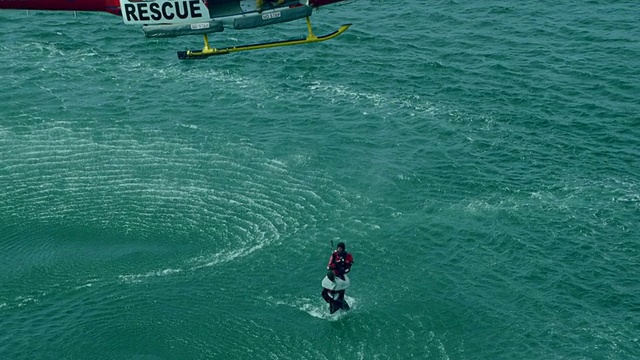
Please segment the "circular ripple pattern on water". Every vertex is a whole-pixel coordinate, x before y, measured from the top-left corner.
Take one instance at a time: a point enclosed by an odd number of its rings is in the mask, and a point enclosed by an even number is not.
[[[294,232],[304,224],[314,223],[318,210],[328,205],[308,184],[328,181],[320,175],[289,170],[287,160],[269,159],[246,140],[232,140],[213,137],[196,128],[177,126],[169,131],[154,129],[137,129],[92,123],[96,128],[83,127],[77,122],[53,122],[0,131],[0,150],[3,154],[0,182],[4,184],[0,198],[4,220],[27,232],[52,226],[70,229],[83,228],[85,232],[129,236],[150,244],[169,247],[174,243],[188,243],[205,251],[194,251],[189,262],[192,269],[243,256],[278,240],[282,234]],[[149,274],[166,274],[182,269],[150,270]],[[7,241],[2,247],[18,246],[16,241]],[[123,278],[131,280],[140,276],[134,275]],[[38,235],[22,233],[24,237]]]

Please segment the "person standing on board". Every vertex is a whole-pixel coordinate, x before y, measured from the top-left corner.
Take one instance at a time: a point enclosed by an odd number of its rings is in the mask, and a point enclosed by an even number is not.
[[[327,267],[328,272],[326,277],[323,281],[323,289],[321,294],[323,299],[330,305],[330,313],[332,314],[340,309],[348,310],[350,305],[344,300],[345,294],[345,289],[349,287],[350,281],[344,277],[350,270],[353,263],[353,256],[345,251],[346,247],[344,243],[340,242],[332,254]],[[337,295],[337,299],[333,297]]]

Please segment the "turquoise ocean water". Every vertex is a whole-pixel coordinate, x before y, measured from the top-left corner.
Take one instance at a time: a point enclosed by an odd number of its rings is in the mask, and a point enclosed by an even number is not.
[[[197,62],[178,62],[174,51],[200,47],[200,37],[151,40],[110,14],[8,11],[0,13],[0,359],[634,359],[640,357],[640,39],[637,1],[375,1],[360,0],[323,8],[312,17],[317,34],[329,32],[346,22],[354,26],[336,40],[318,44],[230,55]],[[332,242],[345,241],[355,260],[349,292],[352,311],[331,316],[319,294]],[[301,21],[254,31],[226,31],[211,38],[218,45],[232,45],[304,36],[305,24]]]

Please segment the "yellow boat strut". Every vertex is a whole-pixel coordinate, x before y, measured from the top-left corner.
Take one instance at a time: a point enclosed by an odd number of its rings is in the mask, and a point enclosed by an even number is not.
[[[178,58],[182,60],[197,59],[203,59],[211,56],[228,54],[234,52],[254,50],[271,48],[285,46],[298,45],[319,42],[329,40],[338,36],[347,30],[352,24],[347,24],[341,25],[339,29],[329,34],[321,36],[316,36],[313,32],[312,26],[309,17],[306,17],[306,20],[308,31],[307,37],[298,39],[271,42],[220,48],[212,48],[209,43],[207,34],[204,34],[204,46],[202,50],[196,51],[186,50],[188,51],[178,51]]]

